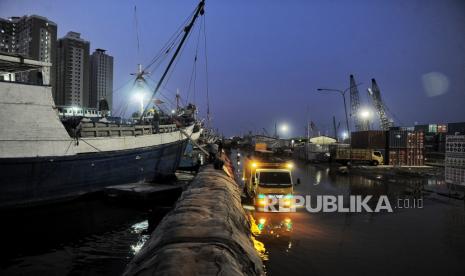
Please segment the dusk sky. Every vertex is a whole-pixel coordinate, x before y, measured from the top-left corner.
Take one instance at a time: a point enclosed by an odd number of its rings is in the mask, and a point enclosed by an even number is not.
[[[272,134],[275,122],[289,124],[293,135],[303,135],[306,121],[312,119],[323,134],[331,130],[332,115],[344,126],[342,98],[335,93],[315,92],[320,87],[342,89],[349,87],[349,75],[354,74],[357,81],[363,83],[359,88],[363,104],[368,106],[367,90],[373,77],[377,80],[383,98],[397,124],[432,123],[465,121],[465,0],[359,1],[335,0],[293,1],[238,0],[232,1],[206,0],[207,54],[208,58],[210,102],[214,126],[226,135],[241,134],[249,130],[261,132],[263,126]],[[82,37],[91,42],[91,52],[96,48],[106,49],[114,58],[114,89],[118,88],[131,80],[130,73],[135,71],[138,63],[147,64],[193,10],[198,2],[165,0],[148,1],[102,1],[0,0],[0,18],[35,14],[44,16],[58,24],[58,38],[70,31],[80,32]],[[162,93],[173,100],[177,87],[185,100],[193,62],[198,29],[196,28],[180,58],[173,74]],[[201,114],[205,114],[206,99],[203,51],[202,46],[197,66],[196,91],[189,92],[189,99],[199,105]],[[129,110],[134,111],[138,108],[130,96],[130,84],[115,92],[115,111],[130,101]],[[134,17],[134,5],[136,5],[140,37],[140,55],[137,50]],[[150,77],[158,81],[162,70],[158,70]]]

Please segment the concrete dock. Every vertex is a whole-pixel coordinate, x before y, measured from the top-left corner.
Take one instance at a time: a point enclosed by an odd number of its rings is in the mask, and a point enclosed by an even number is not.
[[[264,275],[263,264],[257,252],[251,239],[250,225],[246,215],[241,205],[241,191],[234,179],[230,174],[230,168],[227,163],[222,169],[214,169],[212,165],[205,166],[182,194],[172,211],[167,214],[159,224],[141,250],[128,265],[124,275],[259,275]]]

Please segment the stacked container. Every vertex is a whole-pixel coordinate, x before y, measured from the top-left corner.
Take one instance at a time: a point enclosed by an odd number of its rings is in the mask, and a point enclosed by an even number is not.
[[[414,166],[420,166],[424,164],[424,158],[423,154],[424,150],[424,133],[420,131],[394,130],[389,131],[388,141],[389,155],[389,165]]]
[[[465,185],[465,135],[448,135],[446,138],[446,146],[445,169],[445,179],[447,183],[455,184],[460,185]]]
[[[465,122],[459,122],[455,123],[448,123],[447,132],[449,134],[454,135],[458,133],[461,135],[464,135],[465,133]]]
[[[373,131],[360,131],[351,133],[351,148],[368,149],[385,149],[387,144],[387,131],[371,130]]]

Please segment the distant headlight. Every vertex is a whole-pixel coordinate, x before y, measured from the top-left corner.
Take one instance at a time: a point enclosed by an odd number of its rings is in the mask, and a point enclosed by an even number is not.
[[[288,169],[292,169],[294,166],[294,164],[290,162],[286,164],[286,166]]]

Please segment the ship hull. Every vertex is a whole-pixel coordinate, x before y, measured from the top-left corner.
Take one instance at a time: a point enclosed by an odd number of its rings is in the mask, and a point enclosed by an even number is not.
[[[186,146],[188,140],[181,140],[174,142],[148,147],[118,151],[95,152],[70,156],[7,158],[0,158],[0,208],[39,204],[63,199],[101,190],[107,186],[144,181],[149,181],[169,175],[173,175],[179,163]]]

